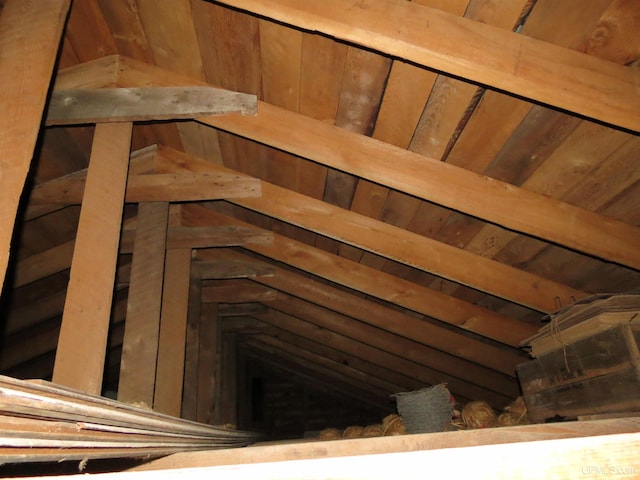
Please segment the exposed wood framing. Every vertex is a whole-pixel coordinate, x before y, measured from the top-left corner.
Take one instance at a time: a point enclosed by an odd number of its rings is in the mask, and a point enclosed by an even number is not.
[[[44,4],[33,0],[8,0],[4,4],[0,18],[0,103],[4,112],[0,116],[0,179],[2,183],[0,190],[0,291],[3,285],[10,254],[13,229],[20,198],[31,162],[38,134],[58,48],[71,0],[53,0]]]
[[[87,393],[97,394],[101,392],[107,337],[115,275],[128,166],[132,127],[131,123],[96,125],[84,199],[76,238],[71,271],[53,375],[53,382],[72,387]]]
[[[191,261],[191,248],[166,250],[165,270],[162,300],[162,309],[159,338],[157,369],[155,377],[154,409],[160,412],[179,417],[181,412],[185,351],[186,332],[188,309],[189,285]]]
[[[141,402],[149,407],[153,406],[157,362],[162,300],[169,204],[164,202],[142,203],[138,206],[138,215],[129,289],[127,315],[120,370],[118,393],[118,400],[125,402]]]
[[[198,391],[196,421],[210,424],[214,422],[214,417],[216,378],[216,366],[218,359],[218,320],[217,303],[206,303],[201,306],[201,314],[199,334],[198,365]]]
[[[178,119],[188,119],[205,115],[239,113],[246,115],[255,115],[257,111],[257,99],[255,95],[241,93],[210,87],[184,87],[115,88],[55,90],[49,102],[46,120],[46,125],[61,125],[108,122]]]
[[[257,0],[223,0],[222,3],[311,31],[316,31],[485,85],[628,129],[640,131],[640,93],[637,88],[637,78],[632,69],[548,43],[411,2],[388,0],[366,5],[356,0],[332,0],[321,5],[301,4],[293,0],[279,0],[266,4]],[[440,39],[454,37],[456,42],[444,42]],[[396,25],[404,26],[400,32]]]

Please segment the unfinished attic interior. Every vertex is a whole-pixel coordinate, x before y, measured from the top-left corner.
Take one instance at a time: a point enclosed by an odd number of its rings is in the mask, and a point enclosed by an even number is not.
[[[216,447],[278,440],[314,442],[321,430],[378,424],[397,409],[395,394],[444,384],[459,408],[482,400],[498,414],[524,394],[526,407],[546,409],[527,426],[458,432],[454,445],[438,439],[436,447],[521,443],[522,463],[507,468],[526,469],[535,440],[555,440],[575,470],[589,458],[640,470],[630,451],[640,447],[640,323],[636,323],[640,285],[640,3],[634,0],[267,0],[0,0],[0,275],[3,279],[0,301],[0,397],[2,430],[19,429],[16,418],[29,418],[31,431],[52,420],[13,405],[8,390],[40,393],[79,402],[83,408],[63,421],[76,421],[94,406],[166,423],[167,429],[196,428],[216,436]],[[573,392],[576,411],[553,410],[555,396],[539,406],[518,368],[535,361],[528,340],[547,333],[545,355],[573,349],[600,356],[580,364],[580,379],[563,366],[543,368],[542,382],[559,381],[557,395]],[[413,443],[404,436],[326,442],[326,456],[360,455],[418,450],[438,462],[426,433]],[[593,298],[601,302],[586,313],[615,311],[615,335],[598,323],[553,322],[574,305],[584,309]],[[54,443],[31,448],[9,442],[0,445],[0,458],[56,460]],[[171,465],[215,467],[215,452],[209,457],[186,453]],[[65,458],[103,458],[89,439],[83,450]],[[547,414],[577,425],[546,431]],[[296,457],[285,441],[277,461]],[[238,449],[236,463],[250,463],[247,449]],[[170,452],[144,451],[147,458]],[[183,442],[171,452],[193,448]]]

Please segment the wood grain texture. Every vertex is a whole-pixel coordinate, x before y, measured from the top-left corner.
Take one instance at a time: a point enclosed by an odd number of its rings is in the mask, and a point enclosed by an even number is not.
[[[3,106],[3,114],[0,119],[0,149],[4,153],[0,158],[0,175],[2,179],[2,187],[0,195],[0,216],[2,223],[0,230],[0,289],[3,285],[9,259],[13,229],[20,198],[31,162],[57,53],[66,17],[70,7],[70,0],[57,0],[47,3],[45,7],[34,1],[11,0],[5,3],[0,19],[0,49],[3,53],[0,59],[0,102]]]
[[[158,354],[153,405],[155,410],[179,418],[181,410],[184,368],[185,348],[191,260],[191,248],[183,249],[171,249],[166,252],[161,318],[159,335]]]
[[[152,202],[138,205],[138,216],[129,287],[128,303],[117,399],[124,402],[141,402],[151,408],[153,405],[161,314],[169,204],[165,202]]]
[[[640,130],[640,121],[636,112],[640,109],[640,95],[637,90],[634,72],[630,69],[530,38],[407,2],[391,0],[366,7],[354,0],[347,2],[335,0],[328,4],[302,6],[292,0],[280,0],[266,5],[254,0],[227,0],[222,3],[304,28],[319,30],[330,35],[423,65],[579,114],[636,131]],[[454,35],[457,41],[450,43],[437,40]],[[399,33],[394,25],[404,25],[403,31]]]
[[[127,123],[100,125],[96,127],[82,210],[75,245],[71,271],[53,375],[53,381],[88,393],[101,394],[103,371],[119,240],[129,158],[132,125]]]

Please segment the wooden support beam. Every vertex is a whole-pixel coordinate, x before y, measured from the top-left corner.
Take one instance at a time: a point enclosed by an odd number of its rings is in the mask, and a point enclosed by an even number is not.
[[[12,236],[17,211],[24,185],[31,163],[60,41],[71,0],[54,0],[43,3],[31,0],[7,0],[4,4],[0,18],[0,101],[3,110],[0,116],[0,175],[1,182],[0,195],[0,291],[3,286],[10,254]]]
[[[181,412],[181,417],[190,420],[196,420],[197,416],[198,380],[199,346],[199,341],[201,317],[201,280],[195,276],[192,269],[189,284],[188,312],[185,345],[185,358],[184,373],[183,392]]]
[[[141,402],[149,407],[153,406],[157,362],[164,273],[166,238],[168,220],[169,204],[162,202],[141,203],[138,208],[137,225],[129,288],[127,316],[120,370],[118,393],[118,400],[129,403]]]
[[[257,99],[255,95],[230,91],[212,87],[203,87],[185,86],[178,87],[113,88],[54,90],[49,102],[46,120],[46,125],[63,125],[107,122],[163,120],[176,119],[189,119],[201,116],[240,113],[244,115],[257,115]]]
[[[173,416],[179,417],[181,413],[187,319],[188,313],[189,285],[191,261],[191,249],[171,249],[166,252],[163,292],[162,297],[162,310],[160,326],[156,380],[153,405],[155,410]]]
[[[557,310],[558,299],[567,304],[574,300],[584,298],[588,294],[508,265],[368,217],[266,182],[262,181],[262,198],[227,199],[233,203],[329,237],[450,280],[537,310],[549,313]],[[211,164],[161,145],[158,150],[158,169],[172,169],[172,159],[197,171],[206,169],[217,172],[229,172],[223,167]]]
[[[216,380],[216,369],[218,354],[218,316],[216,303],[207,303],[202,305],[201,310],[199,337],[198,366],[198,390],[196,419],[198,422],[212,424],[214,421],[214,416]]]
[[[228,334],[221,339],[220,343],[221,353],[218,371],[220,376],[220,393],[219,397],[220,401],[216,402],[214,414],[214,424],[226,424],[237,425],[237,343],[235,334]]]
[[[17,288],[67,269],[71,266],[75,241],[74,240],[58,245],[47,250],[33,255],[18,262],[14,279],[14,288]]]
[[[640,92],[637,87],[637,74],[630,68],[559,46],[411,2],[399,0],[385,0],[372,4],[351,0],[329,0],[320,9],[317,5],[289,0],[278,0],[266,3],[258,0],[223,0],[222,3],[301,28],[318,32],[353,43],[504,91],[628,129],[640,132]]]
[[[163,174],[153,173],[134,175],[130,175],[128,181],[125,202],[132,203],[161,201],[166,202],[212,200],[237,197],[257,197],[261,196],[260,182],[256,179],[240,174],[216,174],[212,172],[208,174],[184,172],[185,173],[167,173]],[[66,176],[58,178],[36,186],[31,193],[30,200],[31,207],[45,205],[72,205],[81,203],[85,186],[86,169]]]
[[[202,291],[202,303],[235,303],[260,302],[274,300],[277,292],[275,289],[244,280],[226,280],[221,284],[213,285],[209,285],[205,282]]]
[[[229,258],[218,258],[209,260],[200,260],[195,262],[193,267],[199,277],[203,279],[223,279],[246,278],[254,278],[260,276],[273,276],[275,273],[275,267],[266,263],[247,259]],[[273,239],[273,233],[271,232],[271,242]],[[253,233],[260,233],[259,229]],[[261,232],[266,234],[266,231]]]
[[[223,304],[218,306],[218,314],[222,317],[241,317],[257,315],[268,312],[268,307],[267,307],[261,303],[249,302],[250,303],[236,304]]]
[[[247,249],[304,270],[311,271],[315,275],[450,324],[513,346],[518,346],[520,342],[537,331],[534,326],[513,320],[477,306],[461,301],[432,289],[418,285],[397,277],[333,254],[318,249],[280,235],[274,235],[273,246],[246,246]],[[197,206],[184,206],[183,211],[184,223],[197,225],[214,224],[225,224],[246,225],[238,220]],[[204,251],[197,251],[196,259],[207,259],[210,255]]]
[[[130,123],[96,125],[83,204],[81,211],[63,317],[52,381],[87,393],[100,394],[101,390],[108,329],[115,275],[122,214],[126,184],[132,128]]]

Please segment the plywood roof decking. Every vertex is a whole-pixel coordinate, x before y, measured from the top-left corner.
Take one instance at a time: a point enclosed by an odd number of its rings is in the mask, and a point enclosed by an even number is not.
[[[235,261],[251,266],[244,284],[234,284],[239,300],[262,305],[244,313],[270,327],[260,334],[234,337],[251,352],[275,352],[290,365],[305,364],[301,353],[271,339],[279,329],[283,338],[315,342],[319,356],[330,348],[361,369],[351,377],[344,370],[339,377],[362,392],[371,386],[361,379],[378,371],[380,380],[408,377],[405,386],[444,381],[463,399],[485,398],[499,406],[518,394],[514,365],[527,358],[515,347],[536,329],[541,316],[591,293],[627,291],[640,288],[639,111],[640,5],[629,0],[588,0],[577,9],[574,2],[553,0],[500,0],[324,2],[225,0],[122,1],[90,0],[73,3],[56,69],[56,89],[209,85],[256,95],[260,101],[256,117],[227,116],[177,122],[144,122],[133,124],[132,152],[158,143],[158,151],[147,158],[161,174],[233,172],[260,180],[261,197],[184,204],[174,219],[182,242],[199,240],[199,246],[214,245],[213,230],[188,230],[232,226],[272,240],[226,248],[198,249],[192,262]],[[59,327],[80,208],[42,205],[33,201],[24,205],[28,215],[18,221],[12,268],[3,293],[5,329],[0,365],[5,372],[51,375],[51,339]],[[88,167],[93,126],[44,127],[29,182],[45,192],[53,180]],[[120,254],[117,302],[126,301],[131,242]],[[328,362],[304,373],[323,379],[335,375]],[[274,297],[262,298],[258,284],[277,291]],[[376,404],[388,392],[378,387],[371,400]],[[123,312],[118,309],[111,326],[122,325]],[[128,205],[124,213],[134,220],[136,207]],[[111,340],[112,349],[121,346],[121,333]],[[132,220],[123,240],[136,227]]]

